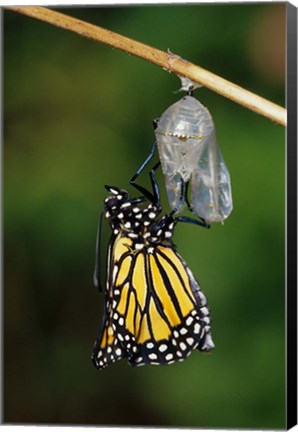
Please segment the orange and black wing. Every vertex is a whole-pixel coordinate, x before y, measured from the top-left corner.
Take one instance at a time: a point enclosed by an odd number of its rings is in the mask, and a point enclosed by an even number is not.
[[[115,361],[125,357],[132,366],[147,364],[165,365],[186,359],[194,349],[209,350],[214,347],[210,331],[210,319],[206,299],[192,273],[184,261],[175,250],[173,246],[156,245],[139,251],[131,248],[132,240],[126,237],[118,237],[110,249],[109,260],[108,280],[106,293],[105,316],[101,331],[93,349],[93,360],[97,368],[102,368]]]

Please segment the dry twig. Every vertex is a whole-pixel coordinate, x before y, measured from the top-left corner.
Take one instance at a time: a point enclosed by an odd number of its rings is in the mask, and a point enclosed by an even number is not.
[[[279,124],[286,126],[286,120],[287,114],[286,109],[277,105],[216,75],[169,52],[165,52],[97,26],[88,23],[58,12],[42,7],[21,7],[15,6],[6,8],[14,11],[40,20],[76,33],[82,36],[108,45],[144,59],[153,63],[168,71],[188,78],[194,82],[202,85],[220,94],[249,109],[274,121]]]

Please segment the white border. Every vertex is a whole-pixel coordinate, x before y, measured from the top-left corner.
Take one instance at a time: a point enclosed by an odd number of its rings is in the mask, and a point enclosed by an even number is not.
[[[29,431],[48,432],[66,432],[74,429],[79,432],[87,431],[90,432],[96,432],[100,430],[112,432],[133,432],[156,431],[164,432],[165,431],[182,431],[197,430],[203,432],[231,432],[252,432],[252,430],[244,429],[199,429],[180,429],[176,428],[170,429],[164,428],[160,429],[156,428],[122,427],[108,427],[104,426],[92,427],[87,426],[83,427],[73,426],[37,426],[33,425],[23,426],[0,425],[1,432],[25,432]],[[160,1],[152,0],[144,0],[140,1],[136,0],[126,1],[128,0],[107,1],[89,0],[83,4],[78,0],[69,0],[59,1],[49,0],[46,2],[35,0],[27,1],[23,0],[15,1],[0,1],[0,7],[19,6],[74,6],[87,7],[92,5],[97,6],[108,5],[112,6],[117,5],[129,5],[134,4],[138,5],[155,4],[175,4],[208,3],[240,3],[238,0],[221,1],[203,0],[164,0]],[[251,0],[249,1],[242,1],[242,3],[260,3],[260,0]],[[280,3],[280,0],[263,0],[261,2]],[[298,432],[298,426],[295,426],[290,430],[294,432]],[[297,6],[298,0],[292,0],[291,3]],[[253,429],[253,432],[259,432],[260,430]],[[3,402],[1,396],[0,397],[0,402]],[[266,430],[266,432],[270,432],[270,430]]]
[[[212,3],[260,3],[260,0],[251,0],[247,1],[231,0],[226,1],[224,0],[220,1],[220,0],[215,1],[209,0],[163,0],[159,1],[155,0],[115,0],[104,0],[89,0],[85,3],[79,0],[66,0],[62,1],[52,0],[45,1],[35,0],[28,1],[24,0],[12,1],[0,1],[0,6],[38,6],[75,6],[86,7],[92,5],[98,6],[107,5],[113,6],[114,5],[129,5],[134,4],[138,5],[153,4],[166,4],[171,5],[171,4]],[[266,2],[273,3],[280,3],[280,0],[261,0],[262,3]],[[290,3],[296,4],[298,0],[294,0]]]

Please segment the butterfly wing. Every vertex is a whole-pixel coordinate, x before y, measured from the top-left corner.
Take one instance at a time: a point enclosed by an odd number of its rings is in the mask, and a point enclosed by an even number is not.
[[[92,358],[93,362],[97,368],[101,369],[121,358],[132,356],[137,350],[136,344],[134,340],[133,333],[129,331],[130,327],[131,315],[134,310],[134,302],[135,294],[130,284],[131,272],[131,268],[133,264],[134,258],[130,251],[132,240],[127,237],[118,236],[113,236],[110,242],[108,251],[107,274],[107,279],[105,295],[104,315],[102,325],[97,339],[93,348]]]
[[[163,365],[186,359],[194,349],[209,350],[214,347],[210,332],[210,319],[206,299],[192,273],[185,262],[175,250],[172,242],[168,246],[162,245],[156,245],[139,251],[131,247],[133,242],[131,238],[118,236],[110,244],[108,255],[108,268],[106,294],[105,313],[101,330],[94,347],[92,359],[96,367],[101,369],[125,356],[133,367],[148,364]]]
[[[135,336],[138,350],[129,361],[131,365],[136,366],[144,364],[152,364],[163,365],[186,359],[196,347],[202,350],[211,350],[214,346],[210,332],[210,321],[206,298],[183,259],[179,256],[172,246],[158,246],[150,253],[141,255],[137,258],[133,272],[133,278],[144,287],[142,295],[137,297],[137,302],[140,307],[140,319]],[[136,284],[132,279],[132,285]]]

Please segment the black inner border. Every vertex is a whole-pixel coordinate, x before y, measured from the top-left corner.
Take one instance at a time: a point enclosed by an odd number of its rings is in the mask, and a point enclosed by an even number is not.
[[[291,4],[287,3],[287,101],[288,117],[287,140],[287,306],[287,344],[286,348],[287,376],[287,430],[297,424],[297,8]]]

